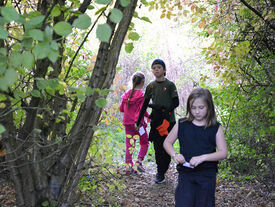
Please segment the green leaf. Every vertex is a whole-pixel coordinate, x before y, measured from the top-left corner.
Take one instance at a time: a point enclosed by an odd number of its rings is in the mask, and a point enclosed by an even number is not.
[[[43,41],[44,37],[44,34],[41,30],[37,29],[33,29],[29,31],[30,36],[35,40],[42,41]]]
[[[98,107],[102,108],[106,106],[107,102],[105,98],[100,98],[96,100],[95,103]]]
[[[95,7],[93,5],[89,5],[88,8],[90,10],[94,9]]]
[[[56,79],[50,79],[49,81],[48,79],[48,83],[50,87],[50,88],[55,89],[59,86],[59,81]]]
[[[1,124],[0,125],[0,134],[1,134],[6,131],[5,127]]]
[[[31,93],[32,96],[35,97],[40,98],[41,96],[40,91],[36,90],[33,90]]]
[[[54,40],[52,40],[50,44],[50,47],[55,50],[58,50],[59,46],[58,48],[58,43]]]
[[[41,205],[42,207],[46,207],[50,205],[49,201],[44,201]]]
[[[148,17],[141,17],[141,20],[151,23],[152,23]]]
[[[27,23],[27,25],[31,26],[32,27],[38,25],[42,23],[45,17],[42,15],[40,16],[36,16],[30,19]]]
[[[95,15],[97,15],[103,12],[107,9],[107,6],[101,8],[95,12]]]
[[[25,51],[22,55],[22,61],[23,67],[24,65],[27,69],[31,69],[33,67],[35,59],[34,61],[34,57],[32,53],[28,51]]]
[[[125,50],[127,53],[131,53],[133,49],[134,48],[133,43],[127,43],[125,46]]]
[[[60,9],[58,5],[55,5],[55,6],[52,11],[51,14],[52,17],[56,17],[60,15],[61,13]]]
[[[48,55],[49,60],[53,63],[55,63],[57,60],[59,56],[59,52],[56,50],[51,50],[49,54]]]
[[[110,0],[96,0],[96,3],[101,4],[105,4],[106,5],[110,3],[112,1]]]
[[[88,28],[91,24],[91,18],[86,14],[82,14],[80,15],[79,15],[77,19],[74,20],[73,25],[74,26],[80,29],[84,29],[83,30]]]
[[[119,23],[121,20],[123,16],[123,13],[118,9],[114,8],[111,12],[110,18],[112,22],[117,23]]]
[[[4,79],[6,78],[0,78],[0,89],[4,91],[7,91],[8,87],[8,84],[6,80]]]
[[[17,67],[21,65],[22,63],[22,59],[23,59],[21,54],[18,52],[13,52],[10,56],[10,64],[15,67]]]
[[[148,2],[145,0],[141,0],[141,3],[145,5],[148,5]]]
[[[1,54],[5,56],[7,55],[7,49],[5,48],[0,48],[0,54]]]
[[[12,85],[17,79],[17,72],[15,70],[10,68],[10,69],[7,70],[5,74],[5,78],[7,85]]]
[[[37,59],[42,59],[46,58],[51,50],[49,44],[47,42],[43,42],[38,44],[34,47],[33,52],[34,54]]]
[[[0,39],[6,39],[8,35],[8,33],[3,26],[0,26]]]
[[[29,96],[29,95],[19,90],[15,90],[14,93],[14,97],[18,100],[19,100],[28,96]]]
[[[130,0],[120,0],[120,2],[121,6],[126,7],[130,4]]]
[[[128,36],[128,38],[135,41],[139,39],[140,38],[139,34],[135,32],[131,32]]]
[[[100,41],[108,43],[111,36],[111,31],[112,33],[111,27],[107,24],[101,24],[99,25],[98,26],[96,32],[96,36]]]
[[[72,31],[72,27],[69,23],[62,21],[63,22],[58,22],[53,28],[56,33],[61,36],[65,36],[69,35]]]
[[[10,7],[2,7],[1,9],[1,13],[4,18],[9,22],[18,20],[20,16],[19,15],[16,10],[12,7],[8,6]]]
[[[21,45],[27,50],[33,49],[32,48],[33,44],[32,46],[33,40],[32,38],[25,38],[22,40],[22,44]]]
[[[85,93],[86,96],[91,96],[94,92],[94,91],[91,87],[87,87]]]
[[[44,79],[40,78],[38,79],[37,77],[36,81],[37,80],[36,84],[39,90],[41,90],[45,89],[48,85],[47,81]]]
[[[5,24],[9,23],[6,19],[1,16],[0,19],[0,25],[3,26]]]
[[[52,39],[53,29],[51,27],[47,26],[45,30],[45,34],[44,32],[45,36],[45,39],[48,41],[52,41]]]
[[[5,56],[0,55],[0,75],[3,70],[5,71],[8,64],[8,58],[9,57]]]

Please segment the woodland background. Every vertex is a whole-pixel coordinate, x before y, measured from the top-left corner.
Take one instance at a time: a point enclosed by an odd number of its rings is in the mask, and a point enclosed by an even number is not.
[[[274,103],[275,43],[275,2],[271,0],[194,0],[174,1],[100,0],[95,1],[87,0],[51,1],[47,0],[23,1],[0,0],[0,147],[0,164],[1,180],[11,184],[16,197],[16,206],[68,206],[77,205],[88,197],[91,206],[121,206],[122,193],[127,187],[123,178],[124,142],[124,129],[121,123],[122,114],[118,110],[122,93],[130,87],[131,76],[136,70],[146,73],[146,83],[153,79],[150,69],[151,62],[156,58],[162,58],[167,66],[167,78],[175,82],[180,96],[180,106],[176,111],[178,117],[185,116],[185,100],[193,87],[200,86],[209,88],[213,95],[219,120],[224,127],[229,150],[228,159],[221,162],[218,182],[231,183],[235,182],[260,184],[268,199],[274,199],[275,163],[274,153],[275,111]],[[152,147],[150,147],[146,161],[149,167],[154,160]]]

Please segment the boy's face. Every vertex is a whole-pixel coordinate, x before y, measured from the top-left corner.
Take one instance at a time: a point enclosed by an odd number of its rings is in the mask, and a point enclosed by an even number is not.
[[[165,72],[166,72],[162,65],[158,64],[154,64],[156,65],[153,65],[151,69],[152,69],[152,71],[153,75],[157,78],[159,78],[163,77]]]

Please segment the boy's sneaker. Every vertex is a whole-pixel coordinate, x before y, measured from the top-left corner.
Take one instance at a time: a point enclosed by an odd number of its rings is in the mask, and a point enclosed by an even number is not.
[[[154,180],[155,183],[159,184],[165,182],[165,176],[163,175],[159,175],[157,172],[156,177]]]
[[[140,172],[145,172],[145,168],[143,166],[141,162],[136,162],[137,166],[137,170]]]

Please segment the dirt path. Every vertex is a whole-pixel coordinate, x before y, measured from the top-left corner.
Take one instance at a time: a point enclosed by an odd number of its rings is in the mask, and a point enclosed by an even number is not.
[[[127,188],[121,206],[134,207],[170,207],[175,205],[174,200],[174,191],[177,184],[177,174],[174,163],[173,165],[172,163],[166,176],[166,182],[160,184],[156,184],[152,181],[155,175],[155,165],[156,164],[152,163],[146,167],[147,172],[134,176],[124,176],[121,178],[125,181]],[[261,186],[254,184],[230,182],[221,181],[217,183],[216,198],[216,207],[275,207],[275,203],[271,201],[271,196],[263,190]]]
[[[122,175],[120,179],[124,181],[126,187],[125,191],[121,193],[120,199],[116,202],[118,206],[125,207],[172,207],[175,205],[174,200],[174,191],[177,184],[177,174],[174,163],[172,163],[166,175],[166,182],[159,184],[155,184],[153,181],[155,174],[156,168],[154,163],[147,163],[146,168],[146,172],[138,175],[130,176]],[[230,182],[221,181],[217,183],[216,198],[216,207],[275,207],[275,202],[271,200],[271,195],[267,193],[263,187],[258,184]],[[0,179],[0,207],[8,207],[15,206],[15,195],[14,191],[9,183],[2,179]],[[92,200],[88,199],[86,200],[90,200],[90,204],[87,202],[85,206],[94,206]],[[113,206],[108,204],[107,204],[103,206]]]

